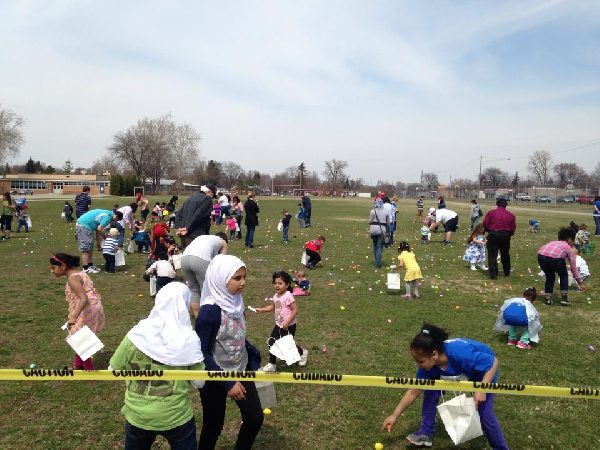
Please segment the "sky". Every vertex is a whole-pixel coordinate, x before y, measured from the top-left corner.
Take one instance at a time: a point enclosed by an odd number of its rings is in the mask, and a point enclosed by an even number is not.
[[[576,162],[591,172],[600,159],[600,2],[547,0],[487,1],[365,1],[101,1],[3,0],[0,6],[0,104],[25,118],[25,143],[16,162],[24,163],[29,157],[60,168],[68,158],[77,166],[87,167],[106,153],[115,133],[125,130],[142,118],[171,114],[177,123],[190,123],[201,135],[201,158],[236,162],[245,168],[273,174],[304,162],[308,170],[323,172],[325,161],[334,158],[348,161],[347,175],[375,184],[376,180],[418,182],[422,171],[437,173],[441,183],[457,177],[477,178],[480,164],[526,175],[528,156],[541,149],[552,153],[554,162]]]

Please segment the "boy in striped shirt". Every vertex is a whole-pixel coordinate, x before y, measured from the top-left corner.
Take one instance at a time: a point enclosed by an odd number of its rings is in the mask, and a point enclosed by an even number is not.
[[[110,228],[108,235],[103,242],[102,246],[102,250],[103,254],[106,264],[105,269],[107,273],[115,273],[115,254],[118,249],[118,241],[119,229],[112,227],[114,228]]]

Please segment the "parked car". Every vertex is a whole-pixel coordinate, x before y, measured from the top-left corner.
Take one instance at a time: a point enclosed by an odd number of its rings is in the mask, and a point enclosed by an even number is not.
[[[531,199],[530,195],[523,193],[519,193],[515,196],[515,200],[520,201],[531,201]]]
[[[575,200],[577,203],[584,204],[593,204],[595,199],[595,196],[585,195],[578,195]]]
[[[552,202],[551,198],[545,195],[540,195],[542,196],[536,196],[535,201],[535,202],[542,203],[550,203]]]
[[[566,196],[559,196],[557,199],[557,204],[558,202],[563,203],[575,203],[576,201],[576,196],[570,195]]]

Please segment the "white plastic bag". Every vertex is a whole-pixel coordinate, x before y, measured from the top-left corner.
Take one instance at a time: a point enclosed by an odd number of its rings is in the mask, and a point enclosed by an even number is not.
[[[130,240],[127,248],[127,252],[130,253],[134,253],[135,251],[135,246],[133,238],[132,240]]]
[[[475,438],[483,435],[479,416],[473,397],[467,397],[464,393],[436,406],[448,434],[456,446]]]
[[[401,278],[400,273],[395,272],[391,272],[387,274],[387,286],[388,290],[400,290],[401,288]]]
[[[305,249],[304,248],[301,258],[301,264],[305,266],[307,265],[309,259]]]
[[[271,408],[277,405],[276,395],[274,383],[270,382],[255,382],[255,386],[257,390],[261,405],[261,408]]]
[[[123,250],[120,249],[116,252],[115,257],[115,267],[121,267],[126,265],[125,260],[125,254]]]
[[[277,231],[281,232],[283,229],[283,225],[282,221],[279,221],[277,227]]]
[[[288,334],[273,342],[268,351],[279,359],[284,360],[288,366],[300,361],[300,356],[294,340],[292,335]]]
[[[87,325],[84,325],[83,327],[73,334],[69,335],[66,339],[67,342],[80,358],[84,361],[88,359],[104,347],[103,343],[99,339]],[[67,323],[62,328],[67,330]]]
[[[150,296],[154,297],[156,295],[157,291],[157,287],[156,283],[157,281],[156,276],[150,276],[149,286]]]
[[[181,268],[181,260],[183,255],[179,254],[176,254],[172,256],[172,263],[175,270],[180,270]]]
[[[26,217],[26,221],[28,229],[29,230],[33,229],[32,228],[32,224],[31,217],[29,216]]]
[[[61,212],[61,218],[65,218],[66,216],[65,212],[63,212],[65,211]]]

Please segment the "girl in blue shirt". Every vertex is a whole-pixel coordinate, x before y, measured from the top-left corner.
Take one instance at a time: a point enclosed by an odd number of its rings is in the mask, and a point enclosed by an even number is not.
[[[409,347],[418,368],[416,377],[423,379],[448,379],[487,382],[497,382],[498,360],[491,348],[480,342],[465,338],[448,339],[448,332],[426,322]],[[476,392],[473,397],[479,413],[482,429],[493,449],[508,449],[502,430],[493,409],[494,394]],[[423,396],[421,425],[418,431],[407,436],[407,440],[414,445],[431,447],[435,428],[436,408],[442,391],[425,390]],[[380,431],[391,431],[398,418],[421,394],[420,389],[409,389],[405,394],[392,414],[384,420]]]

